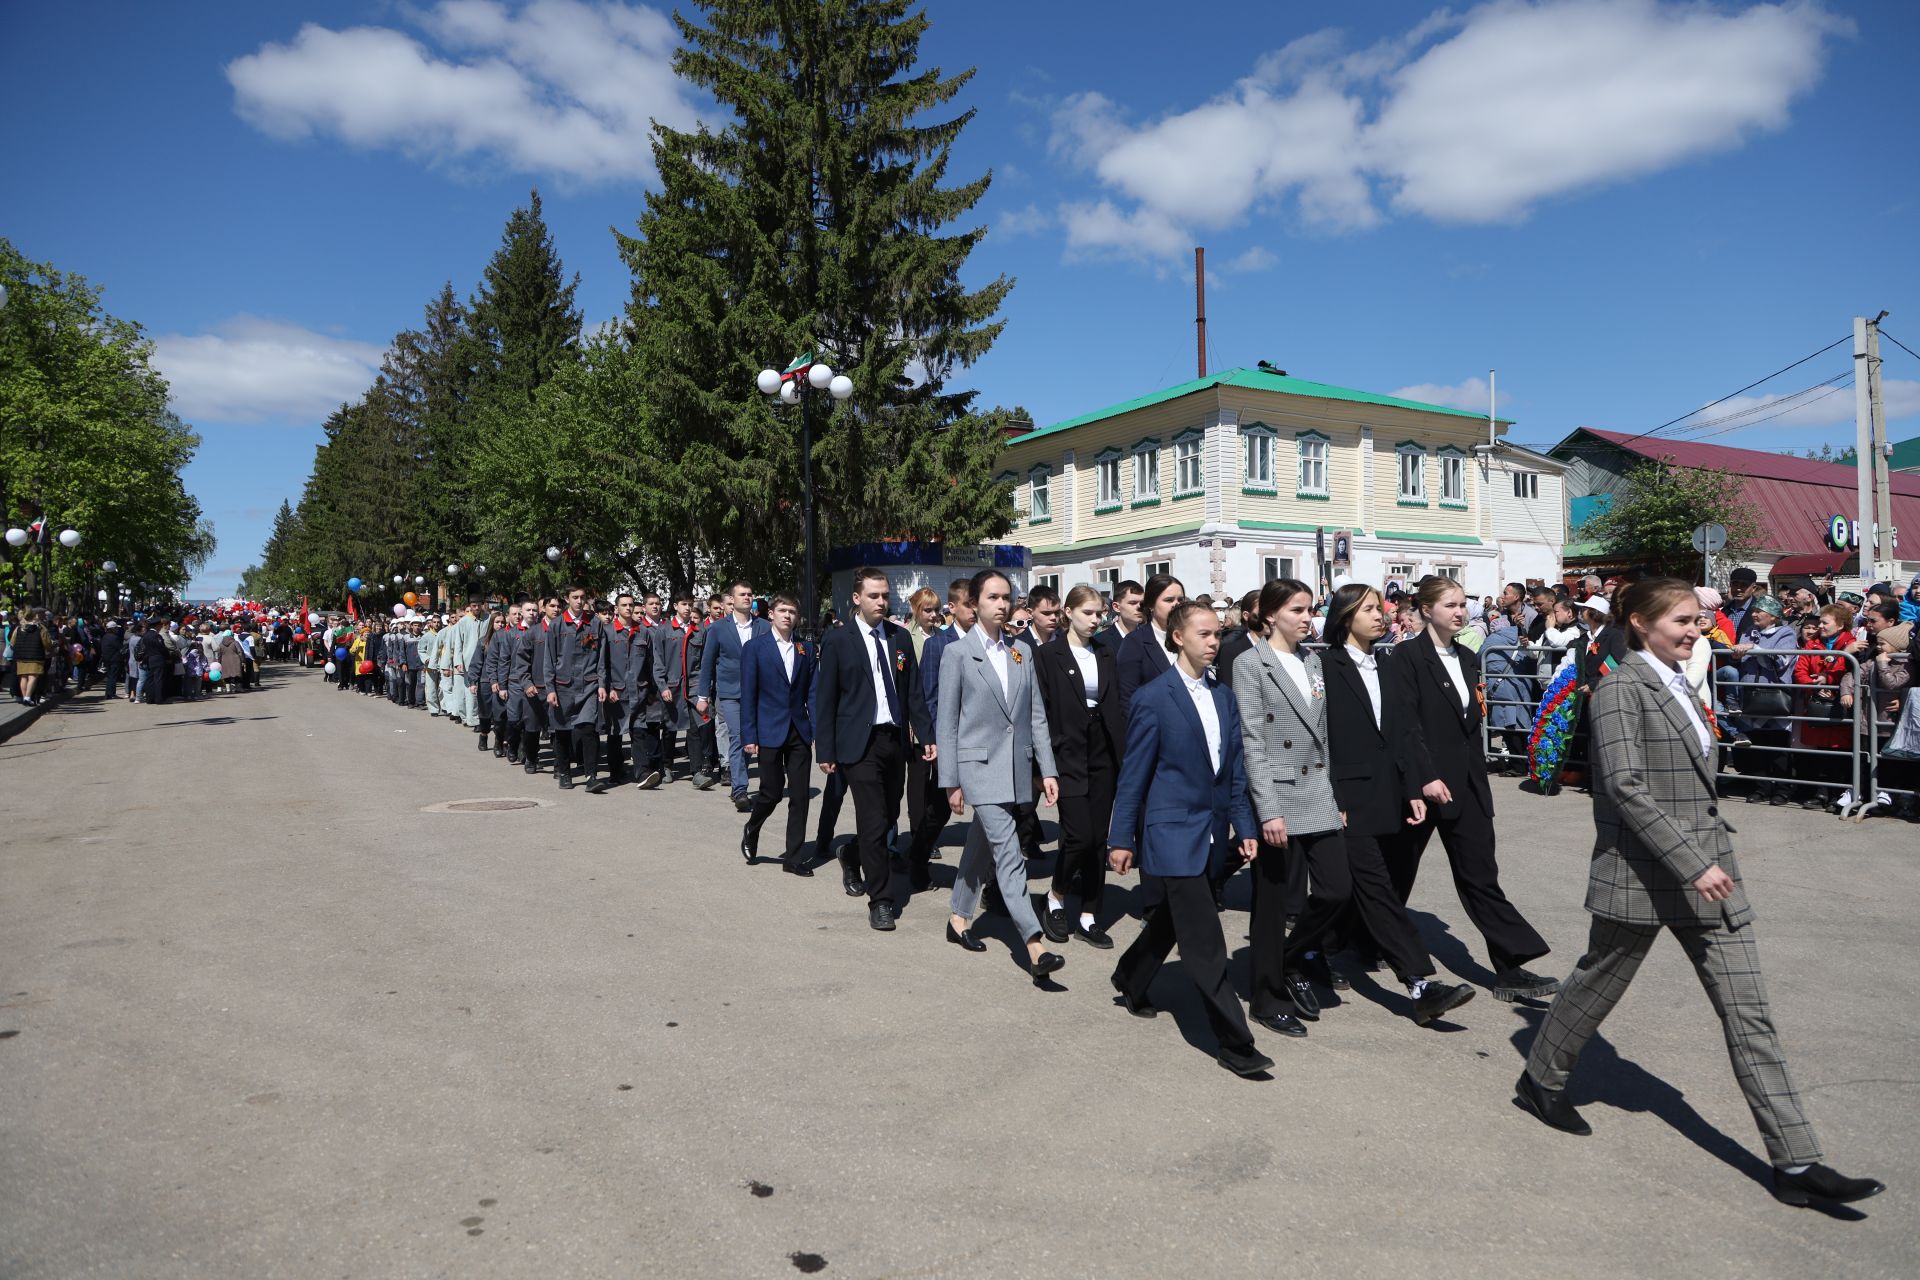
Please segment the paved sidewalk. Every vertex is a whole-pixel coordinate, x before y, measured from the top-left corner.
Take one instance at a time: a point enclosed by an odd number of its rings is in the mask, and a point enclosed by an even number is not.
[[[476,751],[467,731],[270,666],[264,691],[154,707],[87,699],[55,709],[0,750],[0,1276],[16,1277],[795,1276],[1125,1277],[1896,1277],[1916,1274],[1920,1156],[1920,860],[1911,826],[1733,807],[1783,1039],[1834,1165],[1884,1178],[1892,1190],[1846,1218],[1777,1206],[1711,1012],[1677,946],[1662,941],[1574,1083],[1596,1135],[1582,1141],[1547,1131],[1509,1100],[1538,1011],[1480,997],[1433,1031],[1412,1026],[1401,995],[1364,980],[1300,1042],[1262,1035],[1277,1078],[1242,1082],[1213,1065],[1198,1005],[1173,964],[1154,993],[1172,1015],[1138,1022],[1112,1004],[1109,954],[1071,944],[1055,991],[1032,988],[1000,917],[978,957],[943,942],[944,894],[916,898],[895,934],[874,934],[829,867],[805,881],[738,859],[738,819],[720,792],[566,793]],[[1582,797],[1531,798],[1497,789],[1507,890],[1556,948],[1540,969],[1563,973],[1579,955],[1590,814]],[[1480,983],[1490,975],[1434,848],[1414,899],[1441,967]],[[428,813],[448,800],[523,798],[539,808]],[[1245,879],[1230,890],[1227,936],[1243,948]]]

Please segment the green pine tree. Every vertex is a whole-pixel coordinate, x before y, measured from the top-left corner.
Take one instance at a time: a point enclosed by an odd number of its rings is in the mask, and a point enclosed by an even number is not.
[[[753,389],[756,372],[809,351],[852,378],[856,394],[844,405],[816,397],[814,470],[822,548],[893,536],[970,540],[1004,533],[1008,503],[991,470],[999,441],[994,417],[973,412],[975,393],[952,382],[985,353],[1004,326],[995,317],[1013,283],[1004,276],[970,291],[959,276],[985,227],[953,228],[986,193],[991,174],[947,186],[951,148],[973,113],[922,120],[952,99],[973,75],[916,69],[918,47],[929,22],[905,0],[699,0],[705,24],[676,14],[685,45],[675,57],[678,74],[712,94],[735,118],[719,130],[655,128],[654,157],[662,178],[632,236],[617,237],[634,282],[627,324],[658,452],[645,461],[663,468],[676,525],[696,547],[764,582],[792,582],[801,540],[799,410],[779,407]]]

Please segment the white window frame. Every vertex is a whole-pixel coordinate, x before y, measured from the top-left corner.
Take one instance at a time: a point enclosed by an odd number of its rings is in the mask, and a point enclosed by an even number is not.
[[[1037,573],[1033,575],[1030,589],[1042,587],[1047,587],[1059,595],[1061,574],[1055,572],[1048,573]]]
[[[1297,578],[1295,571],[1296,563],[1294,557],[1278,555],[1266,555],[1261,558],[1262,570],[1261,585],[1280,578]]]
[[[1429,505],[1426,492],[1425,477],[1426,448],[1416,442],[1406,441],[1395,445],[1397,469],[1396,503],[1400,506],[1424,507]],[[1415,482],[1410,489],[1408,482],[1410,478]]]
[[[1179,499],[1202,495],[1205,491],[1205,432],[1197,430],[1191,430],[1178,434],[1174,440],[1175,481],[1174,498]]]
[[[1533,500],[1539,498],[1538,489],[1539,473],[1528,471],[1513,471],[1512,476],[1514,498],[1524,500]]]
[[[1330,498],[1331,438],[1313,429],[1296,433],[1296,498],[1325,500]]]
[[[1097,486],[1096,492],[1095,515],[1121,509],[1125,505],[1122,493],[1122,451],[1117,448],[1109,448],[1096,455],[1095,464]]]
[[[1160,444],[1158,438],[1149,438],[1136,443],[1130,451],[1133,464],[1133,476],[1131,506],[1136,507],[1158,505],[1160,501],[1159,468]]]
[[[1409,588],[1417,581],[1420,574],[1418,564],[1409,562],[1386,563],[1384,581],[1397,581]]]
[[[1093,584],[1110,602],[1119,582],[1121,570],[1118,565],[1095,567]]]
[[[1264,423],[1251,423],[1241,427],[1243,478],[1243,492],[1259,494],[1278,494],[1275,476],[1278,432]]]
[[[1441,562],[1435,565],[1433,572],[1437,575],[1458,584],[1464,583],[1465,565],[1458,563]]]
[[[1051,519],[1050,469],[1042,464],[1029,469],[1029,491],[1028,514],[1030,524],[1048,523]]]
[[[1440,482],[1439,506],[1451,509],[1466,509],[1468,505],[1466,453],[1456,447],[1449,445],[1441,448],[1436,452]],[[1450,494],[1449,490],[1457,484],[1457,495]]]
[[[1143,561],[1143,581],[1159,574],[1171,576],[1171,560],[1162,561]]]

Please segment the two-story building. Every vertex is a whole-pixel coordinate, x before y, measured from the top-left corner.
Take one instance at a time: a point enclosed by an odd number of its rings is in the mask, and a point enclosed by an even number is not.
[[[1557,581],[1566,529],[1562,463],[1499,441],[1510,423],[1465,411],[1318,383],[1266,368],[1226,370],[1008,439],[1000,456],[1001,475],[1014,481],[1015,528],[1007,538],[1031,549],[1031,580],[1064,590],[1083,581],[1109,591],[1116,582],[1169,571],[1193,594],[1236,597],[1277,576],[1317,581],[1322,543],[1330,577],[1408,584],[1429,573],[1455,578],[1473,595],[1494,594],[1504,581]]]

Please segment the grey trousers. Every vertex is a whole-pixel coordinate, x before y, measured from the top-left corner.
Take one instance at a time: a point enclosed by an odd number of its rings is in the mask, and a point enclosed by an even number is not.
[[[1705,926],[1673,929],[1721,1021],[1735,1076],[1759,1128],[1770,1162],[1779,1168],[1821,1161],[1822,1152],[1788,1072],[1765,990],[1752,924],[1737,929]],[[1563,1090],[1583,1048],[1621,998],[1661,931],[1661,926],[1629,925],[1594,916],[1587,951],[1563,985],[1532,1046],[1526,1070],[1539,1085],[1550,1090]]]
[[[1025,861],[1018,834],[1015,804],[976,804],[963,853],[957,869],[950,907],[953,914],[970,921],[976,911],[989,864],[993,870],[1011,918],[1023,940],[1031,940],[1043,933],[1032,908]]]

